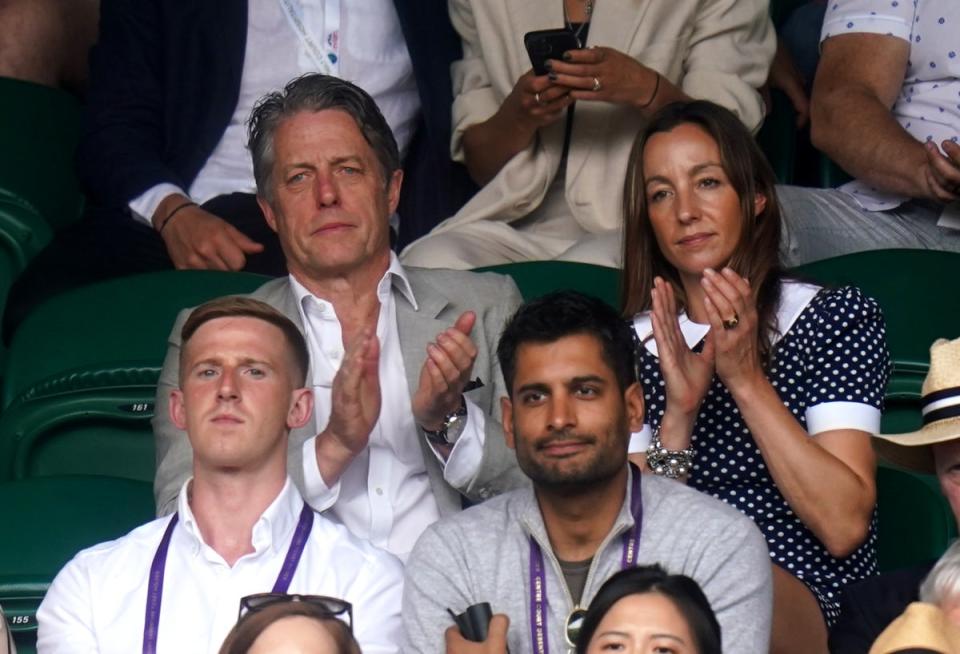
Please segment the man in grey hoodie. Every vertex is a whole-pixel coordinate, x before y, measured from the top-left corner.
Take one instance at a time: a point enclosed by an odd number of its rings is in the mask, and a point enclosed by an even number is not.
[[[506,326],[497,351],[510,396],[501,399],[505,437],[533,487],[502,495],[429,527],[418,541],[408,562],[402,612],[405,630],[404,651],[431,653],[469,649],[447,610],[457,614],[474,604],[489,601],[495,614],[484,652],[538,653],[565,652],[572,647],[580,616],[604,580],[626,566],[659,563],[670,572],[688,575],[701,585],[722,627],[724,652],[767,654],[769,643],[772,602],[771,571],[766,543],[752,521],[722,502],[663,477],[642,474],[627,461],[628,438],[643,424],[643,392],[635,380],[630,329],[613,309],[596,299],[563,291],[523,305]]]

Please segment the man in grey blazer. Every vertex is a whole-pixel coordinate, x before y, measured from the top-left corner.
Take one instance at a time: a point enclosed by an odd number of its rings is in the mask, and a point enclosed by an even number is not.
[[[388,220],[396,208],[403,176],[394,137],[370,95],[348,82],[317,74],[303,76],[257,103],[248,127],[259,201],[270,227],[277,231],[287,262],[290,277],[269,282],[252,294],[289,316],[304,331],[312,359],[308,378],[317,399],[316,423],[291,432],[288,469],[307,501],[317,510],[327,510],[355,533],[404,558],[426,525],[461,508],[461,494],[478,501],[525,483],[505,445],[494,405],[505,392],[494,350],[501,327],[521,298],[510,278],[489,274],[403,268],[390,249]],[[158,389],[154,422],[158,463],[155,491],[159,515],[172,511],[177,494],[190,473],[191,450],[185,435],[166,419],[170,391],[177,387],[180,352],[178,335],[186,310],[174,326]]]

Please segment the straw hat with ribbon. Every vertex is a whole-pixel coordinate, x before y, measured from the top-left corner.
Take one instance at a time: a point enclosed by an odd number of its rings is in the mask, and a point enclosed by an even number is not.
[[[882,632],[869,650],[869,654],[892,654],[898,652],[920,650],[935,652],[941,654],[955,654],[960,651],[960,628],[952,624],[936,605],[918,602],[914,602]]]
[[[876,437],[875,448],[882,457],[893,463],[918,472],[934,473],[935,469],[931,445],[960,438],[960,338],[952,340],[939,339],[932,344],[930,350],[930,367],[922,387],[922,406],[923,426],[917,431],[899,434],[883,434]]]

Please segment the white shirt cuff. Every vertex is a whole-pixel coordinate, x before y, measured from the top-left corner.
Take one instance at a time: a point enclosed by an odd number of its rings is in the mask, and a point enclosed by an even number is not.
[[[809,407],[805,413],[808,434],[814,435],[828,431],[842,429],[851,429],[864,431],[873,434],[879,433],[881,418],[881,413],[879,409],[866,404],[855,402],[826,402]]]
[[[321,512],[333,506],[339,497],[341,485],[339,481],[332,487],[328,487],[326,483],[321,476],[317,462],[316,449],[316,435],[303,443],[302,450],[302,456],[304,479],[304,499],[316,512]]]
[[[485,414],[479,407],[469,399],[465,399],[467,414],[463,430],[445,462],[440,454],[430,445],[444,469],[444,479],[455,488],[464,488],[476,477],[480,470],[483,456],[485,437]]]
[[[161,183],[152,187],[139,196],[130,201],[128,205],[134,217],[152,227],[152,217],[162,201],[169,195],[178,193],[189,197],[185,191],[176,185],[168,183]]]
[[[647,448],[652,440],[652,431],[649,425],[644,423],[642,430],[639,432],[633,432],[630,437],[628,449],[628,454],[642,453],[646,452]]]

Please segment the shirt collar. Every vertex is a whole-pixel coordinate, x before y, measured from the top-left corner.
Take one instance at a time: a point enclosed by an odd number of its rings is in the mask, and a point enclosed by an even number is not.
[[[781,295],[776,315],[777,329],[771,344],[775,344],[788,332],[807,306],[822,288],[822,287],[794,280],[784,280],[782,284]],[[711,326],[693,322],[684,311],[679,314],[680,330],[688,347],[692,348],[704,338]],[[649,310],[636,315],[633,320],[634,329],[648,351],[655,356],[658,356],[656,343],[652,336],[652,323]]]
[[[415,310],[419,309],[415,296],[406,273],[396,254],[391,250],[390,255],[390,262],[387,270],[379,282],[377,288],[378,297],[381,303],[386,302],[392,289],[396,288],[407,300]],[[307,288],[296,279],[294,275],[289,274],[290,285],[301,311],[304,312],[308,302],[316,301],[322,307],[332,309],[332,305],[326,300],[313,295]]]
[[[254,524],[251,539],[255,552],[252,556],[259,555],[269,550],[284,551],[288,545],[303,508],[304,501],[288,476],[282,490]],[[180,522],[197,550],[208,547],[203,538],[189,504],[189,488],[193,480],[191,476],[182,486],[178,499],[178,511]]]
[[[519,516],[521,524],[529,536],[533,537],[544,551],[552,549],[540,509],[532,485],[517,491],[520,502]],[[628,465],[628,474],[626,480],[627,487],[623,503],[616,519],[604,542],[609,545],[613,537],[620,534],[633,527],[634,519],[631,510],[632,475],[634,471],[632,466]],[[601,555],[600,549],[593,557]]]

